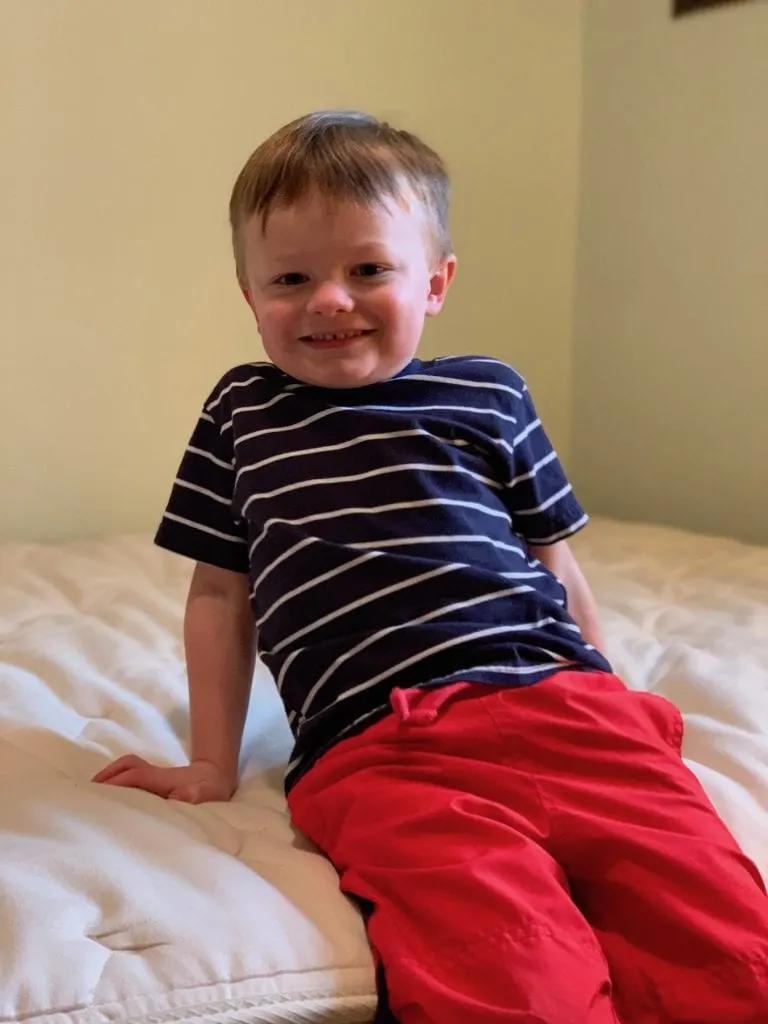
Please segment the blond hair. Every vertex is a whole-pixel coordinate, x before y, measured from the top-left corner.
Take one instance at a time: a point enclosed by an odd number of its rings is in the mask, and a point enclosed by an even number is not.
[[[238,280],[245,285],[245,272],[242,248],[242,227],[254,215],[260,216],[263,230],[270,212],[276,206],[293,204],[314,191],[330,198],[356,201],[367,205],[385,198],[401,199],[405,189],[410,189],[426,210],[430,221],[437,258],[442,259],[453,253],[448,224],[450,181],[441,157],[416,136],[359,111],[320,111],[303,116],[282,127],[259,146],[249,158],[237,178],[230,197],[229,214]]]

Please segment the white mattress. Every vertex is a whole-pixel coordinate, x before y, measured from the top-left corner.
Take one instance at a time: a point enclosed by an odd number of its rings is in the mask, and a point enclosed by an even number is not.
[[[231,804],[192,806],[164,802],[145,793],[95,786],[88,779],[110,759],[129,750],[173,764],[183,759],[186,721],[180,625],[189,567],[136,537],[54,547],[9,544],[0,550],[0,1019],[38,1024],[300,1022],[370,1020],[374,1004],[372,967],[361,923],[337,889],[332,868],[293,833],[286,816],[280,778],[290,739],[268,677],[258,674],[248,729],[244,782]],[[661,529],[596,521],[574,544],[603,609],[611,658],[630,684],[662,692],[682,706],[688,724],[684,752],[725,819],[764,873],[768,874],[768,551]]]

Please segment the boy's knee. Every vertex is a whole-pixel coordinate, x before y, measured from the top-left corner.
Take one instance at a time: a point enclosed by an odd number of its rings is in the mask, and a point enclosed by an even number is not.
[[[750,954],[735,953],[736,959],[724,967],[720,977],[723,995],[723,1014],[709,1018],[715,1024],[765,1024],[768,1020],[768,935],[766,941],[759,949]]]
[[[440,954],[422,958],[397,956],[388,960],[385,970],[391,1010],[401,1024],[424,1024],[435,1021],[445,1024],[489,1024],[536,1021],[545,1024],[616,1024],[608,967],[598,944],[586,936],[581,942],[553,936],[550,930],[516,929],[512,935],[504,926],[495,933],[491,931],[474,941],[448,946]]]
[[[768,1020],[768,937],[765,943],[751,952],[734,950],[729,959],[719,965],[703,965],[696,971],[687,970],[684,977],[671,971],[662,981],[658,979],[642,999],[636,991],[631,999],[620,988],[615,995],[620,1019],[628,1024],[674,1024],[678,1021],[694,1021],[698,1024],[766,1024]]]

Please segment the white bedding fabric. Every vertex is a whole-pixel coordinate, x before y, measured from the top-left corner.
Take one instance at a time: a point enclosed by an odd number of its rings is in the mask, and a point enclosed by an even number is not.
[[[95,786],[88,779],[113,757],[129,751],[175,764],[183,759],[187,726],[180,626],[189,565],[152,547],[148,538],[132,538],[49,547],[15,544],[0,549],[0,1019],[48,1024],[239,1022],[367,1021],[374,1005],[371,963],[361,922],[338,891],[332,868],[293,833],[286,816],[280,780],[290,740],[271,681],[258,673],[248,728],[244,780],[232,803],[197,806],[163,802],[145,793]],[[663,529],[596,521],[573,544],[600,601],[614,667],[633,686],[654,689],[678,703],[686,718],[685,755],[746,850],[768,875],[768,550]]]

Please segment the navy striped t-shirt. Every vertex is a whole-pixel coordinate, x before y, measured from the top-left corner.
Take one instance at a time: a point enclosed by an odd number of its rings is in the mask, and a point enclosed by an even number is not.
[[[394,378],[357,389],[332,390],[301,383],[266,362],[239,366],[225,375],[207,400],[182,461],[156,540],[164,548],[202,562],[248,574],[260,656],[275,678],[296,742],[285,781],[288,788],[334,743],[374,722],[388,711],[390,690],[462,680],[517,686],[531,684],[564,667],[610,671],[605,658],[585,642],[567,610],[564,587],[542,564],[531,558],[526,545],[548,545],[573,534],[588,522],[540,422],[523,378],[499,360],[480,357],[447,357],[425,362],[414,360]]]

